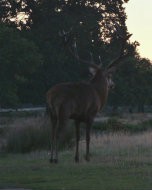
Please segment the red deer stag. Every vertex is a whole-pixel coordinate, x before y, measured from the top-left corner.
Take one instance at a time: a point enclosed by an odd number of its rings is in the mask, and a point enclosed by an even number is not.
[[[51,138],[51,155],[50,162],[58,163],[58,151],[57,147],[58,139],[65,134],[66,123],[68,119],[72,119],[75,121],[76,137],[76,143],[75,162],[79,162],[79,155],[80,123],[83,122],[86,124],[86,154],[85,158],[88,162],[90,159],[89,147],[90,141],[90,132],[91,126],[96,115],[98,111],[102,109],[107,99],[109,89],[114,85],[111,78],[113,70],[115,70],[116,65],[124,58],[124,47],[126,43],[126,39],[127,41],[131,35],[127,35],[126,37],[121,39],[122,43],[121,44],[121,49],[120,54],[105,70],[98,65],[88,61],[80,59],[78,55],[70,50],[75,57],[81,62],[89,63],[90,72],[92,73],[93,77],[89,82],[65,83],[58,84],[52,87],[47,93],[47,101],[48,109],[51,120],[52,125]],[[63,34],[66,35],[65,31]],[[58,132],[60,128],[60,133]]]

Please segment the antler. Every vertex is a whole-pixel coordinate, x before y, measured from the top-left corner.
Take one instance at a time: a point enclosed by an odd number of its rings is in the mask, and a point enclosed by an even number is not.
[[[85,60],[79,57],[77,48],[76,37],[75,40],[73,44],[74,51],[73,52],[72,48],[69,47],[69,50],[72,55],[77,59],[79,63],[81,62],[87,64],[93,64],[92,60],[93,61],[92,59],[91,61]]]
[[[99,60],[100,66],[102,66],[102,62],[100,54],[99,56]]]
[[[77,46],[76,37],[75,37],[71,40],[73,40],[73,44],[72,47],[68,46],[69,51],[73,56],[74,57],[78,60],[78,63],[82,62],[83,63],[91,65],[94,65],[94,67],[97,66],[94,62],[93,56],[91,52],[90,51],[91,61],[80,58],[78,54]],[[63,29],[62,33],[60,30],[59,35],[59,36],[63,38],[64,42],[65,44],[66,42],[66,45],[70,42],[71,38],[71,34],[70,36],[72,29],[72,28],[67,32],[66,33]]]
[[[69,31],[65,31],[63,30],[58,32],[60,33],[58,33],[60,37],[62,37],[63,40],[65,44],[68,44],[72,38],[71,35],[72,29],[71,27]]]
[[[128,34],[128,35],[124,37],[121,35],[119,35],[119,38],[122,40],[120,52],[119,56],[109,64],[107,68],[109,69],[109,68],[113,67],[118,64],[121,60],[125,58],[126,56],[124,53],[125,46],[126,42],[132,35],[133,34]]]

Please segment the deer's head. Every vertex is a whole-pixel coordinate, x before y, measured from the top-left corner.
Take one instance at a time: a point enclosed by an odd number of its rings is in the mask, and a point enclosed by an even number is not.
[[[95,82],[99,81],[101,83],[105,83],[108,88],[109,89],[113,89],[115,85],[113,81],[113,74],[115,70],[115,68],[107,69],[105,69],[101,66],[103,65],[91,64],[90,63],[89,70],[92,76],[91,81],[91,82]]]

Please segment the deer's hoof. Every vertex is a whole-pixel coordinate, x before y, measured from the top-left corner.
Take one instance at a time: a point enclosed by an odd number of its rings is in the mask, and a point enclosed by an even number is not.
[[[51,162],[49,163],[53,163],[57,164],[58,162],[58,160],[56,159],[52,159],[52,157],[49,161]]]
[[[85,156],[85,159],[88,163],[90,161],[90,157],[89,156]]]
[[[50,161],[48,162],[53,163],[53,159],[52,158],[48,160]]]
[[[79,163],[79,158],[77,157],[75,157],[75,162],[78,163]]]
[[[56,165],[58,163],[58,159],[55,159],[53,160]]]

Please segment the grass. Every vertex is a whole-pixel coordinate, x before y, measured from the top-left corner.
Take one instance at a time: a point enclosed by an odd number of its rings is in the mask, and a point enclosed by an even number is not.
[[[152,132],[144,132],[146,133],[132,135],[120,133],[114,133],[99,135],[93,135],[91,139],[91,161],[87,164],[84,159],[85,147],[84,140],[81,140],[80,147],[80,164],[75,164],[73,160],[74,154],[74,149],[60,152],[60,160],[59,164],[51,164],[48,162],[49,156],[47,151],[42,151],[25,154],[2,154],[0,157],[0,188],[19,187],[40,190],[63,190],[61,189],[70,190],[92,190],[96,189],[103,190],[151,190],[152,186]]]
[[[61,155],[61,158],[64,159],[63,162],[58,165],[50,165],[47,161],[47,159],[42,158],[40,153],[35,155],[7,155],[0,159],[0,166],[1,170],[0,177],[0,188],[13,187],[18,187],[43,190],[52,190],[67,189],[72,190],[76,189],[83,190],[93,189],[114,190],[127,190],[125,189],[134,190],[138,189],[145,190],[150,190],[152,186],[151,178],[152,176],[152,166],[147,164],[141,164],[137,162],[123,162],[123,164],[118,162],[111,164],[102,162],[94,163],[81,163],[77,165],[67,159],[67,162],[64,157],[68,157],[72,154],[68,153]]]
[[[111,119],[102,124],[97,123],[93,126],[98,125],[98,131],[100,131],[102,126],[109,127],[107,131],[102,129],[102,133],[98,133],[94,132],[91,137],[91,160],[88,164],[84,159],[85,151],[85,140],[81,137],[80,148],[80,164],[74,164],[74,157],[75,147],[71,147],[65,150],[60,150],[59,157],[59,164],[49,164],[49,152],[45,148],[44,144],[46,136],[45,135],[49,136],[48,131],[42,134],[45,131],[43,127],[48,125],[41,118],[37,117],[31,118],[19,118],[14,120],[12,119],[8,124],[5,117],[2,124],[5,124],[5,130],[1,128],[0,139],[10,129],[9,134],[10,144],[16,142],[20,147],[22,152],[23,145],[21,143],[25,141],[38,144],[38,149],[33,147],[30,143],[29,145],[31,153],[25,153],[28,151],[24,151],[24,154],[18,153],[13,154],[9,152],[15,152],[10,147],[10,151],[5,151],[0,153],[0,188],[7,188],[18,187],[39,190],[95,190],[93,189],[102,190],[152,190],[152,141],[151,120],[140,123],[140,127],[137,123],[123,123],[115,119]],[[124,125],[128,128],[132,125],[132,127],[139,127],[140,130],[124,130]],[[39,136],[39,133],[41,137],[36,140],[33,135]],[[43,144],[41,148],[39,146]]]
[[[23,153],[24,153],[37,150],[49,149],[50,148],[51,128],[48,118],[40,116],[34,117],[27,117],[11,118],[11,120],[9,116],[8,123],[6,118],[5,117],[1,120],[0,124],[6,126],[4,127],[0,127],[0,137],[4,137],[1,143],[1,138],[0,140],[0,147],[2,147],[4,152]],[[152,129],[152,120],[144,121],[141,123],[136,124],[134,123],[124,123],[117,118],[111,118],[106,121],[102,122],[98,122],[94,123],[93,128],[96,132],[105,133],[116,132],[121,131],[125,132],[134,133],[145,131]],[[63,138],[59,148],[62,149],[68,148],[72,146],[73,146],[75,139],[75,133],[74,131],[75,129],[72,123],[70,122],[66,129],[66,136]],[[82,127],[82,132],[84,131],[84,127]]]
[[[5,141],[3,141],[4,143],[0,146],[2,146],[2,150],[6,152],[19,153],[24,153],[36,150],[48,149],[50,148],[51,136],[51,127],[48,118],[40,117],[31,117],[29,118],[19,118],[13,121],[12,123],[0,128],[0,135],[5,137]],[[60,149],[71,147],[73,144],[74,131],[73,133],[74,128],[67,126],[67,132],[65,137],[60,144]]]

